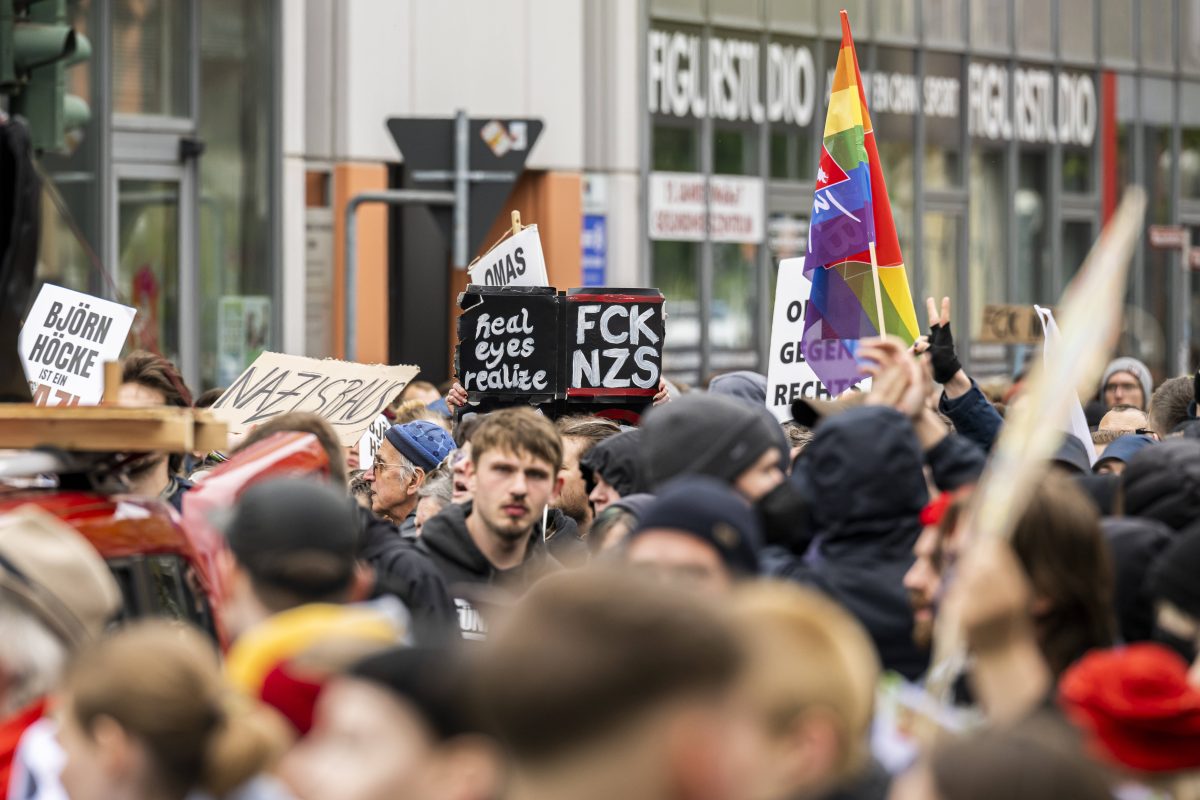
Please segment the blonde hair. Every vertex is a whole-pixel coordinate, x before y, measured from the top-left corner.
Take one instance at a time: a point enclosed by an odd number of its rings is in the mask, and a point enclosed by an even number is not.
[[[488,450],[502,450],[518,455],[523,453],[549,464],[556,472],[562,465],[562,444],[560,436],[554,425],[544,416],[526,407],[513,407],[488,414],[471,435],[471,458],[476,465]]]
[[[739,628],[745,632],[751,652],[749,684],[766,714],[772,733],[781,733],[802,716],[821,709],[829,713],[839,734],[840,755],[832,780],[840,781],[859,771],[867,756],[868,734],[874,707],[875,692],[880,673],[879,659],[869,637],[860,625],[848,612],[816,591],[783,582],[760,581],[737,590],[732,607]]]
[[[284,722],[271,711],[225,686],[213,644],[193,629],[159,620],[135,623],[112,636],[84,648],[70,666],[64,684],[71,713],[89,735],[100,718],[110,718],[148,750],[153,777],[168,795],[181,798],[197,787],[221,798],[273,764],[291,743]]]

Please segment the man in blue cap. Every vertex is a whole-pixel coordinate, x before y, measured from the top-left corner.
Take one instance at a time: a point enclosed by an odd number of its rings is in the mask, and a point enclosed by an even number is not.
[[[1117,438],[1106,447],[1094,466],[1094,472],[1098,474],[1121,474],[1130,460],[1144,448],[1155,444],[1154,440],[1144,435],[1127,435]]]
[[[442,427],[430,421],[418,420],[396,425],[387,430],[372,462],[362,476],[372,488],[372,512],[400,526],[402,532],[408,527],[415,527],[415,512],[419,498],[418,494],[427,474],[436,468],[455,448],[453,439]]]

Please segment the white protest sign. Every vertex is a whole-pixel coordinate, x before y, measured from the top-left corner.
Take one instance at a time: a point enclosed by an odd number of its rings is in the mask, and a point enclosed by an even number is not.
[[[418,373],[418,368],[410,365],[368,365],[328,359],[317,359],[264,351],[233,383],[211,408],[213,414],[228,425],[230,434],[242,434],[280,414],[295,411],[310,412],[322,417],[333,426],[344,446],[355,446],[372,422]]]
[[[548,286],[549,282],[539,234],[536,225],[530,225],[511,237],[503,241],[482,257],[469,271],[471,284],[491,286]]]
[[[833,397],[804,359],[801,346],[803,336],[805,311],[811,293],[812,283],[804,276],[804,257],[780,260],[776,289],[767,380],[767,407],[781,423],[792,419],[791,404],[798,399],[830,399]],[[870,379],[866,378],[853,389],[866,390],[870,388]]]
[[[360,466],[364,469],[368,468],[374,460],[375,455],[383,440],[386,432],[392,424],[386,415],[379,414],[371,423],[367,430],[360,438],[358,443],[359,459]]]
[[[102,400],[104,386],[104,362],[117,360],[136,314],[136,309],[52,284],[44,284],[28,314],[19,336],[19,351],[26,377],[29,381],[35,404],[45,406],[76,405],[96,405]]]

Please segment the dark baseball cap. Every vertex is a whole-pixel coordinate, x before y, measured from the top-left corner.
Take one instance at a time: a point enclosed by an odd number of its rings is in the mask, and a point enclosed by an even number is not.
[[[229,546],[238,562],[255,580],[306,596],[321,596],[345,589],[353,578],[358,548],[360,526],[357,509],[348,496],[328,485],[310,479],[276,478],[253,485],[243,492],[223,526]]]

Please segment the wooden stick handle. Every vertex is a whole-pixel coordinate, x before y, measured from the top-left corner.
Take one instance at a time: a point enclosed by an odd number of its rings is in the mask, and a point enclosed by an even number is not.
[[[522,229],[519,210],[513,210],[511,214],[512,230],[513,235],[520,233]]]
[[[102,405],[116,405],[118,402],[118,396],[122,375],[122,365],[120,361],[109,361],[104,363],[104,389],[102,401]]]

